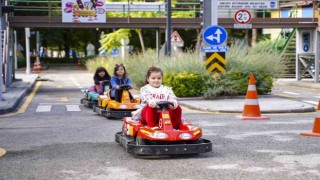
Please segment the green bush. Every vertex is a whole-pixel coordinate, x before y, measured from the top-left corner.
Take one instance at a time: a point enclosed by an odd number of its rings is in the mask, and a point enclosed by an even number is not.
[[[87,60],[86,65],[88,70],[93,73],[98,66],[102,66],[106,68],[111,75],[113,73],[113,69],[115,64],[123,63],[125,65],[128,75],[131,79],[136,88],[139,88],[144,85],[145,80],[147,71],[150,66],[154,66],[159,67],[163,70],[164,74],[175,73],[180,73],[185,71],[203,75],[205,74],[205,67],[202,60],[199,60],[199,55],[196,53],[180,53],[176,56],[166,57],[161,55],[158,60],[156,50],[149,49],[144,53],[134,54],[123,60],[119,57],[111,58],[113,57],[97,57]]]
[[[163,83],[168,86],[172,87],[172,89],[177,97],[186,97],[201,96],[206,88],[205,83],[207,79],[207,76],[202,76],[198,74],[185,72],[181,72],[183,73],[173,73],[165,74],[164,81]]]

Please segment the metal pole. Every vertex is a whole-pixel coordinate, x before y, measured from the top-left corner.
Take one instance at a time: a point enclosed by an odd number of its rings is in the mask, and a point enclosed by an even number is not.
[[[39,62],[39,58],[40,46],[40,35],[39,31],[36,31],[36,54],[38,54],[36,57],[37,62]]]
[[[2,36],[2,11],[0,7],[0,33],[1,31],[0,40],[0,71],[3,76],[2,63],[3,65],[2,52],[2,39],[3,41]],[[3,99],[2,95],[3,91],[2,93],[3,79],[1,75],[0,80],[0,101],[4,100]],[[1,6],[3,5],[1,4],[0,4]]]
[[[314,37],[315,55],[314,61],[315,65],[315,83],[319,83],[319,34],[316,28],[314,31],[315,34]]]
[[[296,73],[295,77],[296,81],[297,81],[301,80],[300,75],[300,69],[301,67],[299,57],[299,47],[301,42],[300,41],[300,30],[298,29],[296,29],[296,45],[297,43],[296,48]]]
[[[218,11],[217,6],[217,0],[211,0],[211,10],[212,14],[211,23],[212,26],[217,25],[218,25],[218,16],[217,9]]]
[[[160,32],[159,34],[159,29],[156,29],[156,48],[157,58],[158,64],[160,62],[159,59],[159,43],[160,45],[159,40],[159,36]]]
[[[17,33],[15,29],[14,34],[14,49],[13,54],[15,62],[15,69],[19,68],[18,67],[17,50],[18,52],[17,45]]]
[[[166,30],[166,46],[165,51],[166,49],[165,54],[167,56],[171,56],[171,0],[167,0],[167,20],[166,27],[167,25]]]
[[[7,65],[6,66],[7,68],[6,73],[7,71],[6,80],[6,87],[9,87],[11,85],[12,81],[12,63],[10,53],[11,49],[10,42],[10,29],[8,24],[6,22],[6,37],[7,41],[6,46],[6,51],[5,53],[7,61]],[[8,22],[7,19],[6,21]],[[7,17],[7,14],[6,15]]]
[[[29,39],[30,35],[30,28],[25,28],[25,33],[26,49],[26,74],[31,74],[30,63],[30,43]]]

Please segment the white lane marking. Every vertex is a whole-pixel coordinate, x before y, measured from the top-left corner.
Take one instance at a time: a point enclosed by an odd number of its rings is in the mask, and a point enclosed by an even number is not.
[[[239,164],[221,164],[223,165],[219,164],[221,165],[215,165],[207,167],[210,169],[218,170],[223,169],[223,170],[230,169],[236,169],[240,168]]]
[[[36,108],[36,112],[50,112],[52,107],[52,105],[38,105],[37,110]]]
[[[264,122],[262,123],[269,124],[280,124],[278,125],[283,124],[285,125],[290,124],[307,124],[312,123],[315,121],[313,120],[302,120],[300,121],[294,121],[288,122],[284,121],[276,122]]]
[[[83,89],[84,87],[79,84],[77,80],[73,79],[75,78],[71,76],[69,76],[69,78],[79,89]]]
[[[308,130],[285,130],[283,131],[271,131],[255,132],[251,132],[239,134],[234,134],[225,136],[223,137],[236,140],[240,140],[253,136],[271,136],[274,140],[281,141],[289,141],[295,139],[290,137],[289,137],[281,135],[281,136],[277,134],[298,134],[304,131],[310,131]]]
[[[80,105],[66,105],[67,111],[81,111],[80,107],[78,106]]]
[[[67,179],[79,179],[80,176],[81,178],[82,179],[93,179],[97,180],[116,179],[129,179],[130,176],[130,180],[136,180],[145,179],[140,173],[140,172],[133,171],[128,169],[129,168],[117,167],[104,167],[102,168],[97,168],[93,170],[81,170],[83,171],[65,170],[59,172],[62,173],[68,176],[69,178]]]
[[[227,126],[227,123],[214,123],[206,121],[202,121],[204,122],[199,122],[199,126],[209,126],[212,127],[210,126],[216,127],[220,127]]]
[[[289,164],[285,163],[281,166],[271,167],[265,167],[253,166],[247,165],[250,167],[247,167],[242,164],[241,165],[237,164],[217,164],[210,166],[207,167],[208,169],[220,171],[218,170],[239,170],[245,172],[249,172],[262,173],[264,174],[269,173],[273,173],[286,172],[287,176],[285,176],[290,178],[288,179],[297,179],[297,177],[297,176],[302,177],[300,176],[304,177],[306,175],[310,176],[311,175],[315,176],[320,177],[320,174],[316,168],[312,169],[304,170],[303,168],[301,171],[301,166],[298,165],[300,164],[296,162],[292,162],[292,164]],[[308,160],[307,158],[306,161]],[[302,179],[300,178],[299,178],[298,179]]]
[[[274,161],[279,162],[285,164],[302,166],[311,168],[315,168],[320,165],[320,154],[307,154],[303,155],[279,155],[274,157],[273,160]]]
[[[287,91],[283,91],[283,93],[293,95],[300,95],[300,93],[291,92]]]
[[[263,153],[278,154],[294,154],[294,152],[292,151],[287,151],[275,150],[264,149],[260,150],[254,150],[257,152]]]
[[[318,102],[316,101],[302,101],[304,102],[315,105],[318,105]]]
[[[58,102],[55,102],[57,103],[51,102],[53,103],[39,103],[39,105],[67,105],[65,104],[72,105],[79,105],[79,103],[66,103],[60,102],[62,103]]]

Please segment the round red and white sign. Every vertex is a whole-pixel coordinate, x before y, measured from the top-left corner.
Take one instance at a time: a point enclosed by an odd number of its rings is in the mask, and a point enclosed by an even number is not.
[[[251,20],[251,13],[249,11],[245,10],[238,10],[235,14],[234,16],[234,20],[239,24],[246,24],[250,22]]]

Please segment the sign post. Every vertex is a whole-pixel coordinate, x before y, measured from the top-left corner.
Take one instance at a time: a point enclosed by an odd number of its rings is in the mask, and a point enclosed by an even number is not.
[[[223,27],[219,26],[218,25],[218,1],[216,0],[203,0],[204,11],[203,28],[205,29],[202,36],[203,42],[205,42],[203,46],[202,47],[202,52],[203,50],[206,54],[205,59],[206,57],[205,63],[208,74],[209,73],[216,72],[214,73],[221,72],[226,72],[225,67],[226,63],[225,58],[225,53],[228,49],[228,47],[226,46],[219,46],[226,42],[227,38],[228,37],[227,32]]]
[[[225,52],[227,52],[228,48],[227,46],[219,46],[226,42],[228,36],[227,32],[223,27],[219,26],[210,26],[204,30],[203,36],[203,40],[206,44],[210,45],[202,48],[202,50],[206,52],[206,61],[205,63],[207,70],[208,73],[216,72],[226,72],[226,66],[225,68],[226,63],[225,56]]]

